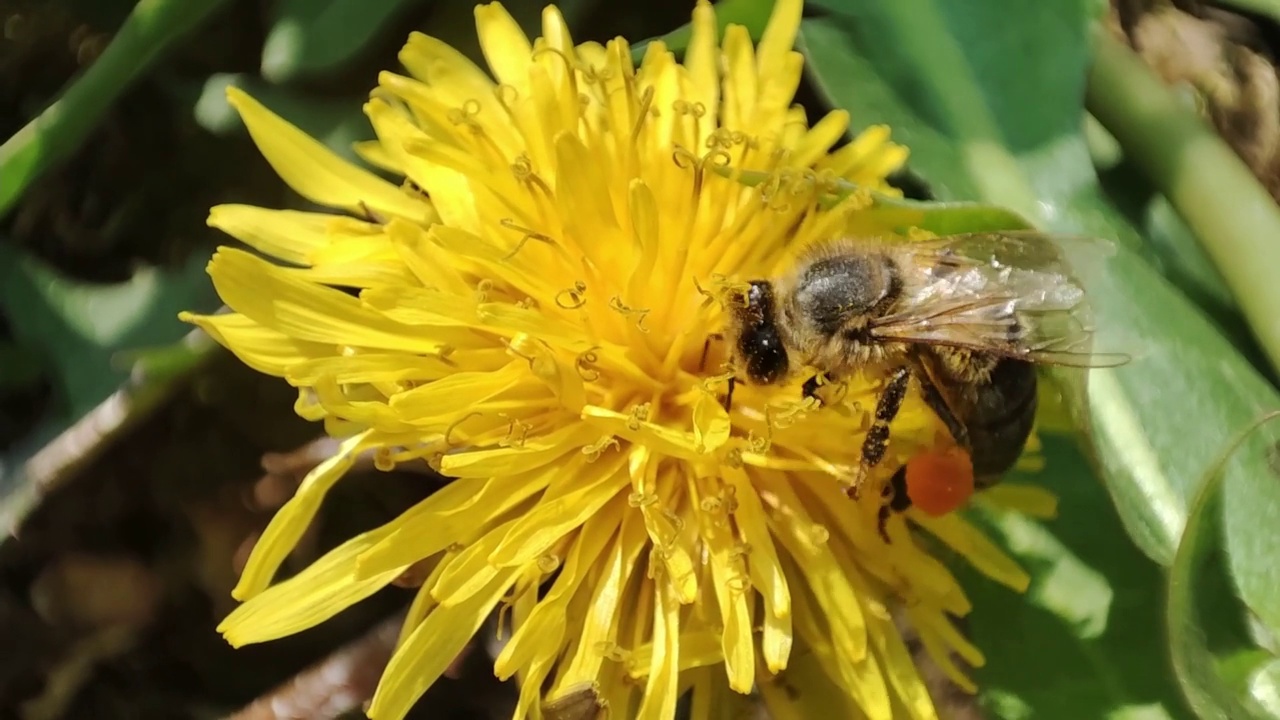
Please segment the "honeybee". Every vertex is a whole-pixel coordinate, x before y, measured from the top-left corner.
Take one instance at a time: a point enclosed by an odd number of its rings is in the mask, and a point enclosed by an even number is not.
[[[975,486],[989,487],[1013,466],[1027,442],[1037,410],[1037,364],[1100,368],[1124,363],[1127,355],[1092,353],[1092,334],[1084,292],[1064,259],[1111,254],[1113,247],[1105,241],[1057,237],[1032,231],[958,235],[918,241],[843,238],[807,249],[789,273],[776,278],[751,280],[730,307],[730,334],[735,366],[747,382],[762,385],[780,384],[807,368],[816,371],[803,385],[803,395],[821,402],[819,387],[862,370],[879,369],[886,378],[862,447],[857,473],[845,492],[856,499],[867,476],[885,457],[892,423],[913,383],[972,462]],[[905,468],[899,468],[885,487],[886,501],[880,512],[881,535],[889,512],[906,510]],[[735,378],[730,381],[725,406],[731,404]]]

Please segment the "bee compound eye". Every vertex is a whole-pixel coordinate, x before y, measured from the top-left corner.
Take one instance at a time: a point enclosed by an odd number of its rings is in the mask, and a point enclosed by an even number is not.
[[[776,329],[771,326],[762,326],[745,335],[741,344],[741,349],[746,361],[746,370],[751,381],[756,384],[773,384],[784,376],[788,367],[788,358],[786,350]]]

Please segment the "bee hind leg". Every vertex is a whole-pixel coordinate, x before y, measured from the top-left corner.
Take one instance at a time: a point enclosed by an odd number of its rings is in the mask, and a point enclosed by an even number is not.
[[[911,377],[910,367],[902,366],[892,372],[884,389],[877,401],[874,418],[863,442],[859,467],[853,483],[845,489],[846,494],[856,500],[860,495],[861,487],[872,469],[883,459],[888,445],[890,424],[898,413],[905,398]]]
[[[886,544],[892,543],[887,531],[887,522],[893,514],[901,514],[910,508],[912,503],[908,494],[906,484],[906,468],[905,465],[896,471],[889,482],[882,491],[882,504],[878,510],[877,521],[877,531]]]

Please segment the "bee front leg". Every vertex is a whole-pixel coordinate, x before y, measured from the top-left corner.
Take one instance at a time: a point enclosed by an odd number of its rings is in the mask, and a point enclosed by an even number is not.
[[[817,404],[820,407],[826,404],[818,394],[819,388],[832,384],[833,379],[828,373],[818,373],[806,380],[802,387],[802,399],[813,399]]]
[[[705,369],[706,364],[711,346],[715,342],[722,342],[724,339],[724,335],[718,332],[709,334],[705,340],[698,366],[699,373]]]
[[[883,459],[888,445],[890,424],[898,413],[905,398],[911,376],[910,367],[902,366],[892,372],[886,385],[876,404],[874,420],[866,435],[862,446],[860,464],[853,483],[844,489],[847,495],[855,500],[859,497],[862,485],[873,468]]]
[[[722,406],[726,412],[731,412],[733,395],[737,384],[737,378],[734,376],[730,376],[727,381],[727,391],[722,401]]]

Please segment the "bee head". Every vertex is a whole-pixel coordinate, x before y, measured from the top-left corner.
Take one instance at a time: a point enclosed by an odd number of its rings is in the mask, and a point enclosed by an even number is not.
[[[765,385],[777,382],[786,376],[789,365],[789,359],[776,320],[776,306],[773,286],[768,281],[758,280],[750,282],[749,288],[739,303],[734,306],[734,313],[737,327],[736,352],[744,364],[747,378],[752,384]]]

